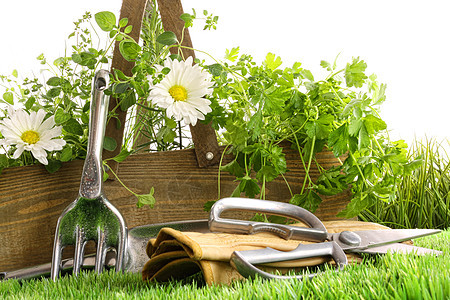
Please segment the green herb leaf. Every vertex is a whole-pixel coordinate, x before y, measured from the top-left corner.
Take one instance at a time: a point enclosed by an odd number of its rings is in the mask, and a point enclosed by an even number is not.
[[[137,195],[138,200],[137,205],[138,208],[140,208],[144,206],[144,205],[148,205],[151,208],[153,208],[156,201],[153,195],[154,193],[154,188],[153,186],[148,194],[141,195]]]
[[[370,137],[368,133],[365,125],[363,124],[360,129],[359,131],[358,138],[358,149],[360,150],[364,148],[367,148],[370,144]]]
[[[161,44],[169,46],[170,45],[172,45],[178,42],[175,33],[174,33],[170,31],[165,31],[156,38],[156,41]]]
[[[82,113],[81,117],[80,118],[84,125],[85,124],[87,125],[89,122],[89,115],[86,113]]]
[[[128,149],[122,149],[120,153],[112,159],[115,161],[119,163],[124,161],[132,152],[127,150]]]
[[[255,198],[256,195],[259,194],[260,190],[260,188],[257,183],[255,179],[253,179],[248,176],[244,176],[244,177],[240,179],[239,189],[240,191],[245,193],[246,196],[250,198]]]
[[[14,104],[14,100],[13,93],[8,91],[8,92],[3,93],[3,100],[12,105]]]
[[[59,125],[63,124],[69,120],[73,117],[68,113],[64,112],[65,111],[61,108],[58,108],[55,113],[55,115],[54,120],[57,125]]]
[[[115,15],[111,12],[107,11],[103,11],[95,14],[95,20],[99,27],[104,31],[108,32],[114,29],[114,28],[116,24],[116,19]]]
[[[296,194],[290,199],[290,203],[304,208],[308,210],[313,213],[316,211],[322,200],[320,196],[316,193],[314,191],[310,191],[303,194]]]
[[[261,182],[263,182],[264,179],[267,182],[269,182],[277,178],[279,174],[278,173],[274,167],[269,165],[264,165],[266,166],[262,166],[258,172],[257,171],[256,178]]]
[[[127,26],[128,22],[128,18],[122,18],[119,22],[119,27],[122,28],[126,26]]]
[[[263,64],[268,68],[272,70],[272,71],[278,68],[282,63],[281,59],[278,55],[278,58],[275,54],[271,53],[266,54],[266,58]]]
[[[127,83],[119,83],[114,85],[114,92],[115,94],[119,94],[123,93],[128,89],[130,85]]]
[[[377,117],[372,115],[367,115],[367,116],[363,118],[365,127],[366,127],[368,133],[370,134],[374,134],[382,130],[385,130],[387,127],[386,123],[384,121]]]
[[[63,126],[63,128],[66,132],[81,136],[82,134],[83,136],[83,129],[76,119],[72,118],[70,118]]]
[[[233,62],[238,58],[239,50],[240,50],[239,47],[233,47],[231,50],[227,49],[226,48],[225,59],[226,59]]]
[[[49,159],[47,165],[45,165],[45,169],[50,173],[54,173],[60,169],[62,165],[61,161],[57,160]]]
[[[364,73],[365,70],[367,66],[365,62],[357,57],[358,58],[353,58],[352,64],[348,63],[345,69],[345,78],[347,86],[350,87],[354,86],[359,88],[363,86],[364,82],[367,77]]]
[[[141,48],[135,41],[131,40],[122,40],[119,45],[119,50],[122,55],[126,60],[131,61],[136,59],[141,51]]]
[[[334,119],[333,115],[329,114],[325,114],[327,115],[322,115],[318,120],[314,120],[309,122],[305,125],[307,135],[311,138],[316,137],[316,139],[323,139],[328,138],[328,136],[331,131],[332,127],[332,123]]]
[[[350,122],[348,129],[349,134],[352,136],[357,136],[360,130],[363,125],[363,121],[360,119],[352,119]]]
[[[188,13],[183,13],[180,17],[180,19],[184,21],[185,23],[184,27],[186,28],[194,26],[193,25],[193,21],[195,18],[195,16]]]
[[[223,171],[228,172],[238,178],[241,177],[243,177],[245,173],[245,170],[241,167],[237,161],[238,160],[234,160],[229,163],[225,165],[220,167],[220,171]]]
[[[30,96],[32,97],[29,97],[27,101],[25,103],[25,108],[28,110],[32,108],[36,101],[36,100],[34,96]]]
[[[412,161],[407,163],[403,165],[404,169],[404,174],[407,175],[411,175],[414,170],[420,167],[424,164],[424,160],[422,156],[418,156],[417,158]]]
[[[338,128],[331,132],[328,138],[328,143],[332,150],[335,156],[338,157],[342,155],[347,152],[348,148],[348,140],[349,136],[348,131],[348,127],[347,123],[345,123]]]
[[[332,70],[331,65],[329,62],[322,60],[320,62],[320,66],[323,68],[328,69],[326,70],[330,71]]]
[[[262,128],[264,124],[263,123],[263,115],[261,111],[259,109],[250,119],[248,123],[248,129],[252,131],[252,138],[254,138],[258,137],[261,133]]]
[[[130,25],[128,26],[124,29],[124,33],[127,34],[131,33],[133,28],[133,27],[134,26]]]
[[[8,160],[8,156],[7,158],[6,154],[0,154],[0,169],[3,168],[5,168],[9,166]]]
[[[61,79],[58,77],[50,77],[52,78],[48,78],[50,79],[46,81],[47,85],[57,87],[55,86],[60,86],[61,84]]]
[[[136,103],[136,96],[133,90],[130,90],[126,95],[121,101],[120,103],[120,107],[122,111],[125,111]]]
[[[204,204],[203,209],[205,211],[209,212],[214,204],[217,202],[213,200],[209,201],[208,201]]]
[[[71,147],[69,146],[67,147],[65,147],[61,152],[60,161],[63,162],[67,162],[71,160],[73,155],[73,152]]]
[[[103,167],[103,182],[106,182],[108,180],[109,176],[109,175],[105,167]]]
[[[60,95],[61,91],[62,91],[61,87],[54,87],[47,91],[46,96],[50,98],[54,98]]]
[[[208,66],[207,67],[210,72],[212,76],[220,76],[223,70],[223,68],[220,64],[216,63]]]
[[[305,78],[312,82],[314,81],[314,77],[310,70],[307,70],[305,69],[301,71],[301,73],[303,76]]]
[[[108,151],[114,151],[117,147],[117,143],[115,139],[111,137],[105,136],[104,139],[103,148]]]
[[[338,217],[351,218],[356,217],[360,212],[366,208],[371,206],[376,200],[373,195],[369,194],[363,194],[359,193],[353,197],[351,201],[344,210],[343,210],[337,214]]]
[[[241,195],[240,184],[238,184],[230,196],[233,197],[240,197]]]

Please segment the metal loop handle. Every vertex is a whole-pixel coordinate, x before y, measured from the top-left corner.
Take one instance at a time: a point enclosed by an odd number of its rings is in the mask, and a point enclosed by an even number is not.
[[[313,214],[305,209],[291,204],[274,201],[232,197],[234,198],[224,198],[216,202],[211,209],[209,221],[209,227],[211,231],[228,233],[251,234],[264,231],[267,232],[272,232],[285,239],[292,239],[319,242],[327,240],[328,236],[326,229],[321,221]],[[229,210],[235,210],[257,212],[266,213],[291,218],[305,223],[311,228],[268,223],[220,218],[221,213]]]
[[[302,280],[305,276],[311,278],[317,275],[317,273],[310,273],[305,275],[285,276],[272,274],[261,270],[253,265],[258,264],[286,261],[298,259],[316,257],[330,255],[337,265],[337,271],[342,270],[348,263],[347,257],[341,247],[336,242],[324,242],[326,243],[309,244],[307,245],[301,244],[294,250],[287,252],[280,251],[270,248],[256,250],[238,251],[233,252],[230,263],[243,277],[250,278],[254,278],[258,276],[265,279],[297,279]]]

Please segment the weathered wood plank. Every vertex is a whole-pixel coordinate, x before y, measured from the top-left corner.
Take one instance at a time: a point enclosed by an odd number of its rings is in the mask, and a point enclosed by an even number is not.
[[[130,35],[136,42],[139,42],[141,27],[147,0],[123,0],[120,12],[120,19],[127,18],[129,27],[131,25],[133,29]],[[120,109],[115,110],[116,118],[112,118],[108,123],[104,135],[115,139],[118,145],[114,151],[103,151],[104,158],[108,158],[113,157],[120,153],[124,132],[127,111],[123,111]],[[128,61],[124,59],[119,50],[120,41],[116,41],[113,53],[113,58],[111,64],[111,72],[118,70],[122,71],[125,75],[130,76],[132,75],[132,69],[135,65],[134,61]],[[111,98],[109,108],[110,111],[114,109],[119,103],[119,99]],[[114,170],[117,170],[118,165],[113,162],[111,166]]]
[[[66,162],[56,174],[49,174],[42,165],[5,169],[0,177],[0,270],[5,271],[48,262],[51,260],[53,240],[57,219],[65,207],[77,197],[83,161]],[[136,208],[136,198],[123,188],[117,180],[105,182],[105,193],[110,201],[121,211],[129,228],[140,225],[171,221],[208,218],[208,214],[203,209],[204,202],[218,199],[218,166],[203,168],[198,167],[194,149],[183,150],[132,155],[124,162],[120,164],[119,177],[125,184],[137,193],[148,193],[151,187],[155,187],[156,204],[154,208]],[[289,171],[285,176],[294,193],[299,192],[304,178],[304,172],[295,151],[285,148]],[[335,215],[348,203],[349,195],[345,193],[334,197],[325,197],[316,214],[323,220],[336,219]],[[268,185],[266,199],[285,201],[290,200],[290,194],[283,179],[277,179]],[[237,185],[232,176],[221,173],[221,197],[228,197]],[[318,159],[325,168],[338,163],[332,154],[325,152],[317,155]],[[317,179],[318,171],[312,168],[311,176]],[[71,255],[70,251],[66,251],[66,257]],[[231,159],[227,156],[226,161]]]

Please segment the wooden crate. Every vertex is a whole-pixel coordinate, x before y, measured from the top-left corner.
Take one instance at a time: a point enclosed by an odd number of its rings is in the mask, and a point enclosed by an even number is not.
[[[6,271],[51,261],[54,234],[57,220],[63,209],[77,197],[83,164],[83,160],[66,163],[57,173],[49,174],[42,165],[4,169],[0,177],[0,271]],[[206,219],[209,214],[202,209],[205,202],[218,199],[218,165],[202,168],[198,167],[196,156],[193,149],[132,155],[124,162],[120,164],[118,175],[125,184],[138,193],[147,193],[151,187],[155,187],[156,206],[152,209],[146,207],[136,208],[136,198],[123,188],[118,181],[108,180],[105,184],[105,193],[108,198],[122,213],[129,228],[140,225],[181,220]],[[348,202],[349,196],[347,192],[336,196],[325,197],[315,214],[322,220],[336,219],[336,213],[344,208]],[[299,193],[305,174],[294,150],[285,149],[289,171],[286,177],[294,193]],[[290,200],[290,193],[284,181],[278,178],[267,186],[267,199],[286,201]],[[221,197],[229,196],[237,185],[233,176],[221,173]],[[317,156],[323,167],[329,167],[338,163],[331,152],[321,152]],[[312,170],[311,176],[314,180],[319,174],[317,170]],[[71,252],[67,249],[66,254]]]
[[[115,180],[108,180],[104,187],[106,196],[122,213],[129,228],[140,225],[181,220],[207,219],[208,215],[202,208],[207,201],[218,199],[218,160],[223,149],[218,146],[215,134],[211,127],[201,124],[191,128],[195,149],[140,154],[132,155],[124,162],[114,166],[120,178],[126,185],[139,194],[148,193],[151,187],[155,188],[156,205],[153,209],[136,207],[136,198],[127,191]],[[66,163],[56,174],[49,174],[42,165],[4,169],[0,177],[0,271],[8,271],[51,261],[54,235],[57,220],[63,209],[77,197],[83,164],[83,160]],[[165,28],[179,34],[183,24],[177,17],[183,12],[180,1],[158,0]],[[336,219],[336,214],[346,206],[350,198],[349,191],[336,196],[324,198],[315,214],[322,220]],[[289,172],[285,175],[294,193],[299,193],[305,174],[296,152],[285,146],[285,151]],[[121,18],[127,17],[134,28],[133,33],[139,32],[146,0],[124,0],[121,12]],[[277,179],[267,185],[266,199],[287,201],[292,197],[283,179]],[[228,197],[237,185],[232,176],[221,173],[221,197]],[[327,168],[340,163],[331,152],[321,152],[316,157],[323,167]],[[112,66],[121,70],[126,74],[130,74],[132,65],[115,53]],[[112,121],[108,126],[106,135],[121,140],[123,134]],[[319,176],[318,170],[311,170],[310,174],[313,180]],[[210,160],[204,159],[207,152],[214,153],[214,159]],[[117,153],[104,153],[104,158],[115,156]],[[230,161],[231,157],[225,156],[224,163]],[[186,43],[191,43],[188,34],[185,38]],[[125,117],[125,112],[121,112],[122,124]],[[87,252],[93,251],[92,246]],[[133,38],[138,39],[138,35]]]

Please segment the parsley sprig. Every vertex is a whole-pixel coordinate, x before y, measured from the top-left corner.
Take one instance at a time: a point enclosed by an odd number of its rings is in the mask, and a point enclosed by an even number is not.
[[[379,115],[379,106],[385,99],[386,84],[379,84],[375,75],[366,76],[366,63],[357,56],[342,69],[323,60],[320,65],[330,72],[324,80],[316,80],[311,72],[304,69],[299,62],[281,70],[281,58],[269,53],[262,65],[257,65],[250,55],[239,55],[239,47],[226,51],[225,62],[207,66],[215,81],[214,92],[211,98],[213,111],[207,116],[206,122],[211,122],[235,156],[234,160],[220,168],[236,177],[238,184],[232,195],[265,198],[265,184],[288,172],[281,142],[287,141],[299,152],[299,160],[305,169],[306,175],[299,194],[292,194],[291,202],[315,212],[321,201],[320,195],[334,195],[351,188],[353,197],[347,208],[338,215],[344,217],[353,217],[377,201],[394,201],[396,187],[402,176],[408,174],[421,163],[421,157],[411,162],[407,157],[406,144],[402,141],[392,142],[389,138],[386,124]],[[315,158],[315,153],[328,149],[342,160],[342,165],[325,170]],[[310,169],[317,166],[321,174],[315,183],[309,175]]]

